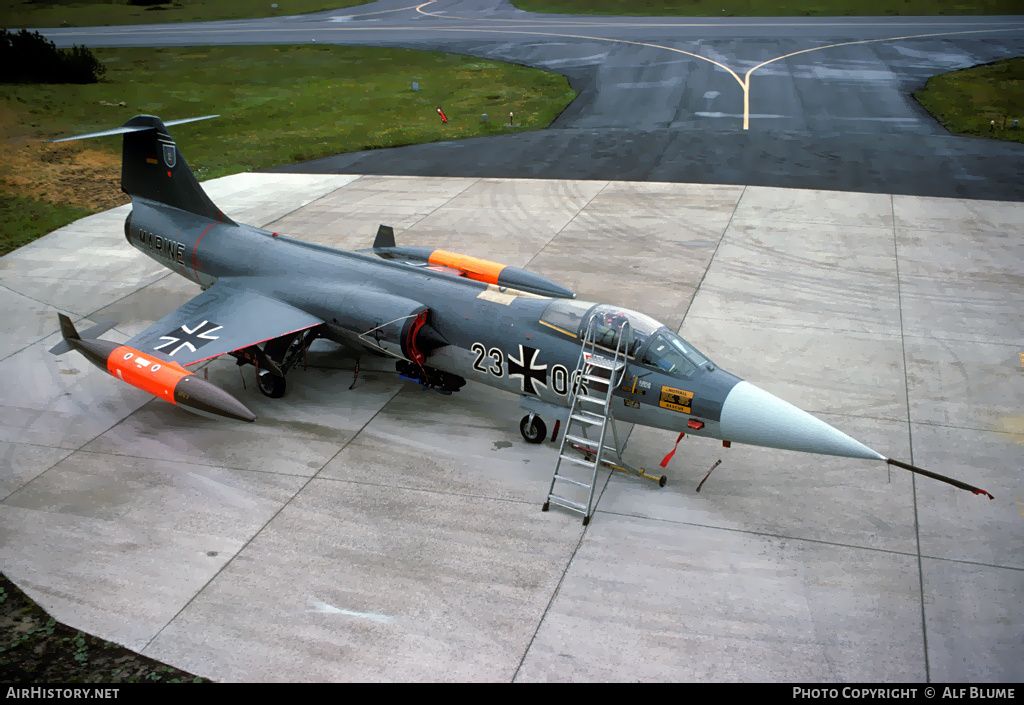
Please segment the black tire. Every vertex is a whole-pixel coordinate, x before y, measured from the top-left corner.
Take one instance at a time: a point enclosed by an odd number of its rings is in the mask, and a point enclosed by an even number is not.
[[[265,370],[258,373],[257,381],[257,385],[261,393],[270,398],[280,398],[284,396],[286,389],[286,381],[284,377],[279,377]]]
[[[547,430],[546,426],[539,416],[533,416],[533,424],[530,424],[530,415],[527,415],[522,418],[520,425],[520,430],[523,437],[528,443],[535,444],[541,444],[545,439]]]
[[[666,485],[667,481],[667,476],[662,475],[659,481],[659,487],[663,487]]]

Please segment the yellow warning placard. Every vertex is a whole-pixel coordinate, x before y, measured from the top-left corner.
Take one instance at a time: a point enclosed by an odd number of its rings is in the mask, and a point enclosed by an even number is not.
[[[690,414],[693,393],[689,391],[663,386],[661,389],[659,406],[664,408],[683,413]]]

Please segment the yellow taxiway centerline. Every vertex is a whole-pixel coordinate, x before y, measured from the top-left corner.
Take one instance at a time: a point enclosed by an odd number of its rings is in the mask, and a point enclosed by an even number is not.
[[[502,33],[544,37],[583,39],[593,41],[626,44],[648,47],[678,53],[713,64],[729,73],[737,82],[743,92],[743,130],[749,130],[750,112],[750,81],[755,71],[769,64],[798,55],[845,46],[924,38],[1013,31],[1024,31],[1023,26],[988,29],[948,31],[844,42],[813,47],[778,56],[760,63],[748,70],[742,79],[737,72],[725,64],[701,55],[678,48],[647,42],[559,32],[542,32],[534,30],[518,30],[502,28]],[[373,13],[358,13],[363,14],[379,14],[414,9],[421,15],[446,19],[460,19],[468,21],[522,21],[491,18],[460,18],[427,12],[422,9],[440,0],[428,0],[422,4]],[[402,31],[420,31],[422,27],[330,27],[317,30],[323,32],[379,31],[397,32]],[[477,28],[455,27],[440,27],[438,31],[471,33],[482,31]],[[271,33],[293,31],[290,29],[246,29],[247,33]],[[216,28],[208,31],[222,36],[225,28]],[[113,35],[125,33],[124,30],[113,30],[106,33]],[[756,23],[729,26],[763,26]],[[201,34],[206,30],[194,29],[190,32]],[[877,23],[866,23],[862,26],[877,26]],[[76,32],[70,32],[65,36],[74,36]],[[679,26],[706,26],[693,24]],[[133,28],[132,33],[137,32],[140,28]],[[158,31],[168,31],[165,26]]]

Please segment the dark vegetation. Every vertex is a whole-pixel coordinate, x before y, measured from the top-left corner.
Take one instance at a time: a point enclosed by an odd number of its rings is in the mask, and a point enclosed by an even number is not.
[[[41,684],[50,683],[98,683],[111,684],[145,682],[210,682],[150,658],[135,653],[121,646],[78,631],[56,621],[0,573],[0,682]]]
[[[259,2],[241,2],[237,0],[73,0],[69,2],[61,0],[0,0],[0,26],[20,28],[117,25],[239,19],[282,16],[324,11],[336,11],[366,3],[373,0],[263,0]]]
[[[58,49],[53,42],[48,40],[39,33],[22,30],[16,33],[0,29],[0,83],[36,83],[57,84],[64,83],[81,84],[96,83],[105,72],[105,68],[87,47],[75,46],[70,49]]]

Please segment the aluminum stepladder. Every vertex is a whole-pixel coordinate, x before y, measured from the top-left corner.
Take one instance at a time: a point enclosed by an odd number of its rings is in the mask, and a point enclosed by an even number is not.
[[[547,497],[542,510],[548,511],[552,503],[584,515],[583,524],[587,526],[592,515],[594,494],[598,470],[602,463],[628,471],[634,471],[621,460],[621,450],[612,410],[613,391],[621,384],[627,365],[627,353],[632,336],[631,326],[625,319],[620,323],[614,339],[615,347],[611,358],[597,351],[598,335],[608,333],[607,327],[601,332],[597,315],[592,315],[586,325],[579,358],[571,386],[568,422],[562,435],[557,459]],[[555,487],[560,481],[587,490],[586,504],[554,493]],[[569,467],[583,467],[589,470],[589,478],[578,474],[574,477],[562,471],[564,462]],[[587,437],[587,428],[600,429],[596,439]],[[612,432],[612,446],[605,443],[609,426]],[[574,451],[582,452],[586,457],[580,458]],[[607,458],[607,453],[612,453],[614,461]],[[579,435],[573,431],[579,427]]]

